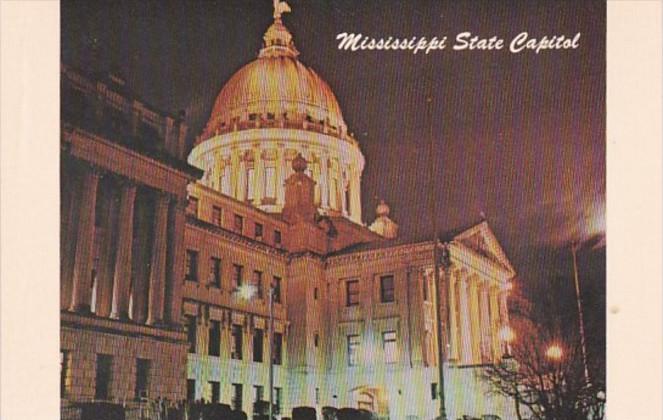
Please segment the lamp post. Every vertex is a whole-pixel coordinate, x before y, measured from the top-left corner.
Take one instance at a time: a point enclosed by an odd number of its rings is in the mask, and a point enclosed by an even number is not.
[[[589,385],[589,377],[587,361],[586,346],[582,305],[581,296],[579,285],[577,261],[577,252],[579,244],[576,242],[572,242],[571,248],[573,259],[574,279],[575,285],[576,299],[578,311],[579,329],[581,343],[581,348],[583,365],[585,382]]]

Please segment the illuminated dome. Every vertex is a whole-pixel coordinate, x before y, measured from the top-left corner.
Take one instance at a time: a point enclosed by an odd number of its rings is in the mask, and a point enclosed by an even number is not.
[[[284,204],[284,182],[292,173],[292,162],[299,154],[306,162],[305,173],[315,181],[315,199],[320,213],[345,217],[357,223],[361,223],[361,199],[360,184],[365,162],[358,143],[348,131],[337,100],[329,85],[313,70],[300,62],[292,36],[281,20],[281,13],[289,9],[275,10],[274,21],[263,36],[264,44],[256,59],[238,70],[223,87],[217,97],[207,124],[202,133],[197,139],[188,160],[191,164],[204,170],[203,184],[241,201],[247,202],[267,212],[280,213]]]
[[[300,62],[297,58],[299,54],[294,45],[291,34],[278,18],[267,31],[264,37],[265,44],[256,60],[246,65],[234,74],[221,90],[215,102],[211,115],[201,139],[206,139],[229,128],[234,124],[241,125],[260,119],[266,121],[277,120],[294,121],[305,120],[312,124],[327,125],[330,129],[345,133],[347,129],[337,99],[329,86],[314,70]]]

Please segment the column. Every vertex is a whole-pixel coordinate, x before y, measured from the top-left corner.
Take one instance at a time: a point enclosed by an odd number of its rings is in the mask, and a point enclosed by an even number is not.
[[[61,254],[60,279],[61,284],[60,291],[61,304],[59,309],[67,310],[71,305],[74,265],[78,223],[78,217],[80,190],[80,186],[75,173],[67,177],[67,171],[72,170],[69,166],[65,169],[63,164],[61,187],[62,188],[61,197],[62,201],[61,214],[61,241],[60,250]]]
[[[131,318],[134,322],[141,323],[145,323],[147,316],[149,279],[150,271],[150,260],[152,244],[149,241],[152,231],[154,217],[149,195],[149,191],[141,189],[137,193],[134,212],[135,212],[135,231],[133,248],[131,300]]]
[[[472,359],[475,364],[481,362],[481,329],[479,303],[479,279],[475,276],[471,276],[469,284],[469,302],[471,322]]]
[[[236,185],[237,190],[236,199],[240,201],[245,201],[247,196],[247,172],[246,163],[243,158],[239,162],[238,168],[237,179],[237,187]]]
[[[507,305],[507,300],[508,292],[500,287],[498,296],[499,310],[499,314],[502,325],[509,326],[509,317]],[[504,343],[505,352],[510,352],[510,343],[506,342],[508,343]]]
[[[472,364],[471,326],[469,302],[468,289],[468,281],[467,274],[462,273],[458,283],[459,293],[460,323],[461,346],[460,351],[460,357],[462,364]]]
[[[491,285],[489,292],[490,316],[491,320],[492,342],[493,354],[496,361],[502,357],[501,344],[499,335],[499,331],[501,327],[501,323],[499,313],[498,293],[499,293],[497,286]]]
[[[280,144],[277,149],[277,164],[276,168],[277,174],[277,182],[276,186],[277,198],[277,205],[282,207],[285,203],[285,190],[284,186],[286,178],[287,171],[285,157],[285,150]]]
[[[488,292],[488,281],[486,280],[482,279],[479,288],[479,305],[481,321],[481,354],[483,363],[489,363],[493,361],[491,344],[492,342],[491,338],[492,330],[490,323],[490,308]]]
[[[185,258],[184,253],[185,218],[186,200],[180,199],[171,204],[171,211],[172,221],[171,225],[172,233],[171,238],[168,244],[171,263],[170,269],[168,271],[166,290],[166,313],[167,319],[172,325],[179,326],[181,322],[182,286],[184,279],[184,262]]]
[[[232,149],[231,152],[230,162],[231,168],[230,191],[229,195],[237,199],[238,197],[238,185],[239,163],[239,151],[236,149]]]
[[[321,202],[321,206],[324,210],[329,208],[329,179],[328,156],[325,154],[323,154],[320,159],[320,186]]]
[[[253,151],[254,157],[254,187],[253,185],[254,197],[253,202],[256,207],[259,207],[262,203],[264,195],[264,175],[262,153],[261,149],[256,147]]]
[[[361,173],[359,169],[353,167],[350,173],[351,174],[350,183],[350,197],[351,201],[350,210],[351,219],[356,222],[361,223],[361,194],[360,187]]]
[[[111,311],[113,288],[113,276],[114,264],[113,260],[114,254],[113,250],[116,236],[117,207],[112,184],[106,183],[102,183],[103,199],[104,206],[102,211],[103,237],[100,251],[97,284],[96,306],[95,313],[101,317],[108,317]]]
[[[82,312],[89,312],[90,308],[91,296],[92,266],[95,223],[96,197],[100,175],[98,171],[94,169],[89,169],[83,176],[82,193],[80,199],[80,211],[78,223],[78,229],[76,251],[74,265],[72,300],[70,307],[71,310]]]
[[[341,200],[341,211],[343,215],[348,215],[348,204],[346,199],[347,197],[346,191],[348,187],[348,175],[346,169],[342,169],[339,177],[341,182],[339,182],[340,186]]]
[[[457,289],[457,272],[452,272],[449,276],[448,294],[449,326],[449,330],[450,338],[449,336],[450,352],[449,359],[456,361],[459,359],[458,324],[457,301],[456,303],[457,295],[456,291]]]
[[[154,234],[150,268],[148,302],[148,313],[147,324],[152,325],[157,325],[162,323],[164,318],[164,305],[165,285],[167,242],[167,227],[169,200],[169,196],[163,193],[159,193],[156,200],[155,207]]]
[[[115,261],[113,299],[113,308],[111,317],[126,320],[129,318],[129,296],[132,271],[132,252],[134,209],[134,205],[136,194],[136,186],[125,182],[122,186],[118,219],[118,229],[117,248]]]

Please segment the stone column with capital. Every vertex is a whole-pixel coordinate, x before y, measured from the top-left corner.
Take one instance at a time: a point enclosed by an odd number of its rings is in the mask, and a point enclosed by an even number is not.
[[[490,317],[491,321],[492,341],[493,358],[497,361],[502,357],[501,344],[499,335],[499,331],[501,327],[501,322],[499,314],[499,304],[498,297],[499,291],[498,286],[490,286],[489,295]]]
[[[475,276],[470,277],[469,290],[469,301],[471,325],[471,329],[472,357],[473,363],[477,364],[481,362],[481,324],[479,302],[479,295],[480,279]]]
[[[60,250],[61,254],[60,279],[61,283],[60,292],[61,301],[60,310],[68,310],[71,305],[76,244],[77,240],[78,218],[81,184],[76,176],[68,175],[63,169],[62,176],[61,231],[61,241]]]
[[[351,219],[358,223],[361,223],[361,190],[360,186],[361,180],[361,174],[360,169],[353,167],[350,173],[351,175],[349,187],[350,189],[350,206],[349,211]]]
[[[460,322],[460,335],[461,339],[460,354],[460,359],[462,363],[467,365],[472,364],[472,332],[469,302],[469,289],[468,278],[466,273],[462,273],[458,282],[459,296]]]
[[[277,146],[277,164],[276,168],[277,174],[276,193],[277,197],[277,205],[281,207],[285,204],[285,191],[284,187],[286,176],[287,171],[285,157],[285,151],[282,145]]]
[[[458,272],[454,271],[449,275],[448,294],[448,298],[449,306],[448,304],[449,316],[449,338],[450,350],[449,359],[451,360],[458,361],[459,357],[459,346],[458,323],[458,313],[457,290]]]
[[[102,183],[100,187],[102,194],[100,194],[103,199],[102,213],[101,215],[102,219],[103,235],[100,251],[96,295],[96,305],[95,312],[97,316],[104,317],[108,317],[111,312],[113,288],[114,264],[114,249],[117,233],[117,204],[114,192],[114,185],[107,183]]]
[[[254,166],[253,193],[254,191],[253,204],[257,207],[261,206],[264,196],[264,186],[265,182],[264,177],[264,171],[262,155],[262,150],[256,146],[253,150],[254,160]]]
[[[118,220],[118,232],[114,274],[113,305],[111,317],[125,320],[129,320],[129,305],[130,287],[132,272],[132,249],[133,237],[134,205],[136,194],[136,185],[126,182],[122,184]]]
[[[176,326],[181,325],[182,287],[184,280],[184,268],[185,252],[184,248],[185,222],[185,211],[187,204],[186,199],[180,199],[171,201],[170,210],[170,216],[171,222],[169,223],[171,231],[170,239],[168,243],[169,265],[167,272],[165,307],[166,315],[168,322]]]
[[[96,199],[100,173],[95,169],[91,169],[84,172],[80,202],[80,210],[78,224],[77,241],[74,265],[72,297],[70,308],[71,310],[81,312],[89,312],[90,310],[92,283],[92,268],[95,222]]]
[[[320,159],[320,182],[321,208],[327,210],[329,207],[329,179],[328,156],[325,154],[323,154]]]
[[[167,194],[159,193],[156,198],[155,209],[154,230],[149,281],[148,306],[148,313],[147,324],[152,325],[158,325],[162,323],[164,319],[164,306],[165,284],[167,245],[167,231],[168,211],[170,198]]]
[[[238,149],[235,148],[231,150],[230,161],[231,169],[230,190],[229,195],[237,199],[238,199],[239,195],[239,188],[238,184],[239,182],[238,177],[240,169],[239,164],[240,158]]]
[[[481,333],[481,357],[483,363],[489,363],[493,361],[491,344],[492,342],[491,336],[492,330],[490,322],[490,316],[489,311],[490,307],[489,302],[489,295],[488,290],[489,288],[488,281],[482,279],[479,288],[479,302]]]

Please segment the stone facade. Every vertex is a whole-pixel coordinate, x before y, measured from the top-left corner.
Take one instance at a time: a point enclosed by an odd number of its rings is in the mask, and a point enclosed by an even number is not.
[[[166,398],[172,401],[185,399],[186,336],[181,326],[181,318],[184,223],[188,184],[203,174],[184,162],[186,126],[179,118],[158,113],[125,93],[123,81],[113,75],[99,79],[63,65],[62,70],[61,208],[61,389],[65,401],[80,402],[96,400],[123,402],[147,398]]]

